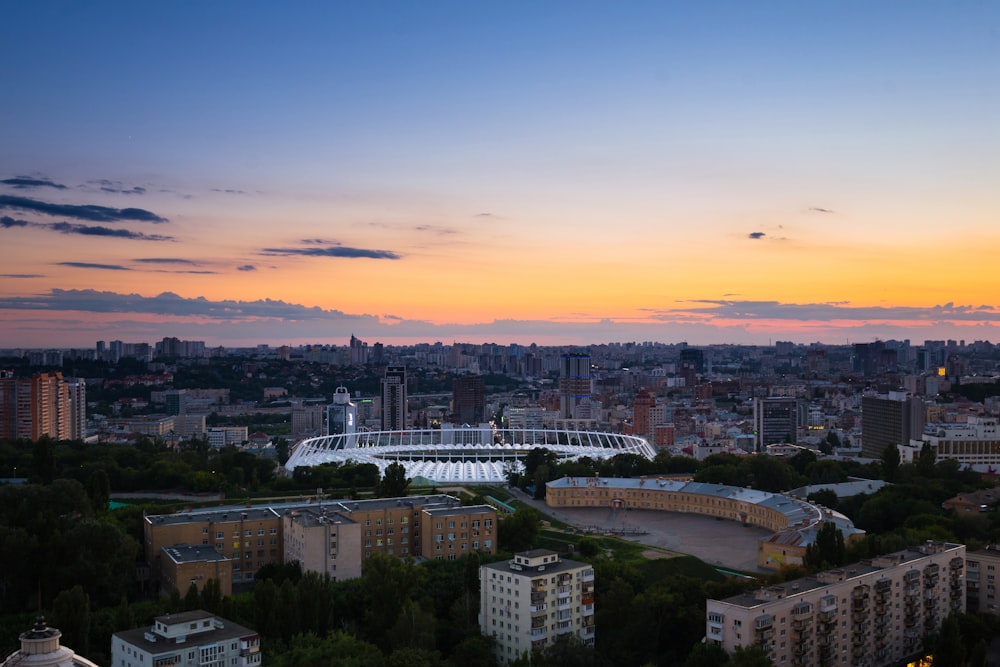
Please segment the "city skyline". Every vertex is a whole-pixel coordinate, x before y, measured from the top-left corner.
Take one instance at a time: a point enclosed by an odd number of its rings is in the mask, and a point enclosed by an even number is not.
[[[104,339],[153,341],[168,335],[230,346],[342,342],[351,335],[392,345],[429,341],[571,344],[631,341],[761,344],[776,340],[838,344],[890,339],[1000,340],[1000,274],[979,265],[1000,247],[999,210],[1000,7],[984,3],[880,5],[852,1],[831,6],[796,3],[474,4],[340,3],[176,5],[56,2],[12,5],[0,30],[0,54],[12,64],[0,78],[15,97],[0,110],[0,347],[82,347]]]

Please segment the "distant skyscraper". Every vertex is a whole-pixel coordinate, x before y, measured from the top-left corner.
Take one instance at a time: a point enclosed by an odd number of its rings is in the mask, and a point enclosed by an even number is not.
[[[566,354],[561,356],[559,385],[560,397],[560,418],[569,419],[576,417],[575,410],[576,406],[585,400],[589,403],[591,388],[591,357],[586,354]]]
[[[381,430],[402,430],[406,428],[408,415],[407,406],[406,373],[405,366],[388,366],[384,376],[381,381],[382,416],[381,423]]]
[[[86,381],[82,378],[66,378],[67,396],[67,428],[66,439],[81,440],[86,437]]]
[[[870,395],[862,397],[862,457],[880,458],[887,447],[902,444],[909,444],[910,439],[919,439],[923,431],[924,423],[924,404],[919,398],[913,397],[902,391],[895,391],[882,396]]]
[[[754,419],[755,445],[758,452],[764,451],[767,445],[779,443],[795,444],[797,440],[798,410],[798,402],[797,398],[777,397],[757,398],[754,403]]]
[[[346,387],[341,386],[336,388],[333,398],[333,402],[327,408],[327,435],[356,434],[357,425],[357,409],[350,399],[350,394]],[[350,438],[349,444],[353,447],[354,441]]]
[[[633,434],[648,438],[652,437],[652,429],[653,423],[651,419],[651,409],[656,406],[656,398],[647,389],[640,389],[634,401],[633,408]]]
[[[350,339],[349,350],[349,363],[352,365],[362,365],[368,362],[368,350],[367,343],[364,342],[352,335]]]
[[[485,395],[485,386],[483,377],[469,375],[456,378],[453,384],[453,410],[457,423],[462,424],[476,425],[485,421],[486,404]]]

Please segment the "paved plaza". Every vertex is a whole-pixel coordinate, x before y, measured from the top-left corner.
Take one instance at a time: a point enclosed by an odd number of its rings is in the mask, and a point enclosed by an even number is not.
[[[550,508],[542,501],[537,501],[516,490],[516,498],[532,505],[542,512],[577,528],[592,529],[598,532],[610,530],[630,532],[641,531],[646,535],[625,535],[625,539],[648,545],[695,556],[709,564],[748,572],[769,573],[757,566],[757,541],[771,535],[772,531],[755,527],[745,527],[734,521],[724,520],[692,514],[632,509],[615,511],[607,508]]]

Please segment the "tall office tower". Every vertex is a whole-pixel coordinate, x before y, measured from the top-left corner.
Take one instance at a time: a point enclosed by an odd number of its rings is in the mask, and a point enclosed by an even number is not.
[[[350,339],[349,348],[349,363],[352,365],[362,365],[367,363],[368,350],[367,343],[364,342],[352,335]]]
[[[186,407],[187,390],[183,389],[178,389],[174,390],[169,390],[165,392],[166,415],[181,415],[186,414]]]
[[[480,569],[481,592],[479,623],[482,634],[494,638],[497,662],[507,664],[552,646],[563,635],[575,636],[585,646],[593,646],[595,639],[595,592],[594,569],[590,564],[562,559],[556,552],[544,549],[515,553],[513,560],[482,565]]]
[[[335,435],[352,434],[356,433],[357,415],[357,407],[351,402],[349,392],[345,386],[336,387],[333,397],[333,401],[327,408],[327,435]],[[356,439],[348,438],[345,443],[345,448],[356,446]]]
[[[22,438],[35,441],[44,436],[59,439],[69,439],[71,431],[68,387],[61,373],[37,373],[29,378],[16,378],[11,371],[0,371],[0,437],[12,439]]]
[[[486,412],[485,385],[482,377],[469,375],[456,378],[453,384],[453,410],[456,422],[460,424],[478,425],[486,420],[485,416]]]
[[[96,353],[96,361],[106,361],[107,353],[106,346],[106,342],[102,340],[103,341],[97,341],[95,349]]]
[[[754,404],[754,426],[756,451],[763,452],[767,445],[779,443],[795,444],[797,440],[798,412],[798,402],[797,398],[779,397],[756,398]]]
[[[924,406],[921,400],[902,391],[894,391],[884,395],[867,395],[862,397],[862,414],[861,418],[862,434],[862,457],[880,458],[887,447],[908,444],[911,439],[919,439],[923,431],[924,423]]]
[[[390,431],[406,429],[408,420],[406,378],[406,371],[404,366],[388,366],[384,376],[381,381],[381,396],[382,408],[381,429]]]
[[[697,383],[698,375],[705,372],[705,368],[704,351],[691,348],[685,348],[680,351],[679,364],[679,369],[680,375],[684,378],[686,387],[693,388]]]
[[[560,360],[560,377],[559,381],[560,401],[560,417],[566,419],[574,418],[576,406],[586,399],[589,403],[591,391],[591,357],[586,354],[563,354]]]
[[[66,378],[67,396],[67,429],[66,438],[72,440],[83,440],[86,436],[86,381],[82,378]]]
[[[634,401],[633,408],[633,434],[648,438],[652,437],[652,430],[653,422],[651,419],[651,411],[656,405],[656,398],[647,389],[640,389]]]

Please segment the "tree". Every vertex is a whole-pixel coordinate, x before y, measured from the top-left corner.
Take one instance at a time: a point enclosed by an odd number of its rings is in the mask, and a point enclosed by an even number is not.
[[[737,647],[729,664],[733,667],[773,667],[774,664],[760,644],[754,644],[748,647]]]
[[[726,651],[716,644],[699,642],[693,647],[684,664],[684,667],[719,667],[729,664],[730,658]]]
[[[43,484],[49,484],[53,479],[55,475],[55,462],[53,449],[54,444],[49,436],[42,436],[34,445],[32,453],[32,481]]]
[[[827,521],[822,526],[817,533],[815,541],[807,546],[803,562],[808,569],[815,571],[841,565],[845,562],[846,550],[842,532],[834,523]]]
[[[109,509],[110,493],[110,481],[107,472],[102,468],[93,471],[88,478],[86,489],[92,508],[94,512],[104,512]]]
[[[276,439],[275,446],[279,465],[284,466],[288,460],[290,447],[287,438],[281,437]]]
[[[898,447],[894,445],[889,445],[883,451],[881,459],[883,476],[884,480],[888,482],[892,482],[896,479],[896,474],[900,464],[900,455]]]
[[[934,657],[933,661],[934,667],[965,667],[966,645],[962,635],[958,617],[951,613],[943,622],[939,632],[928,640],[929,647]]]
[[[924,442],[920,452],[917,464],[917,470],[919,475],[926,478],[934,475],[934,467],[936,460],[936,452],[929,442]]]
[[[81,585],[77,585],[59,593],[53,603],[53,626],[59,628],[62,633],[62,641],[82,654],[89,654],[89,641],[91,620],[90,613],[90,599]]]
[[[398,463],[393,463],[386,467],[382,480],[378,483],[378,497],[387,498],[403,497],[407,495],[407,490],[409,485],[412,480],[406,477],[406,470],[404,466]]]
[[[519,508],[512,514],[501,520],[498,531],[498,542],[501,549],[508,551],[522,551],[532,547],[538,535],[540,524],[540,517],[537,511],[530,507],[525,506]]]

